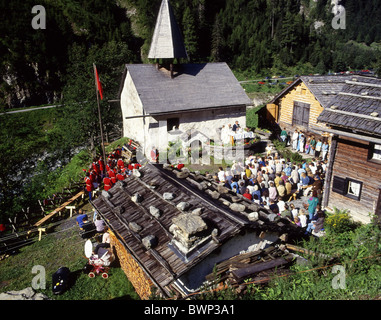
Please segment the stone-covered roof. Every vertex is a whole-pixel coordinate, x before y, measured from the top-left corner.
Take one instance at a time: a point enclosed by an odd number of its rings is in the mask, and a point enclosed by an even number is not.
[[[348,78],[345,85],[339,93],[330,101],[325,109],[318,118],[318,121],[333,126],[359,131],[370,134],[381,135],[381,79],[361,76],[353,76]]]
[[[173,10],[168,0],[163,0],[159,11],[149,53],[148,56],[149,59],[165,59],[184,58],[188,58],[188,57],[182,36],[174,15]]]
[[[213,108],[237,106],[245,106],[252,105],[252,101],[248,97],[243,89],[226,63],[207,63],[203,64],[187,64],[175,65],[174,78],[172,79],[168,71],[164,68],[158,69],[152,64],[132,64],[125,66],[131,76],[144,108],[145,113],[153,115],[157,114],[186,111],[190,111]]]
[[[270,103],[273,103],[281,98],[286,94],[293,88],[301,82],[303,82],[312,93],[319,102],[322,107],[327,107],[326,106],[335,95],[337,95],[345,84],[345,80],[350,76],[346,75],[334,75],[330,76],[328,75],[326,76],[302,76],[298,78],[291,84],[281,92],[275,97],[274,97]]]
[[[164,168],[159,165],[153,165],[148,163],[139,170],[140,177],[131,177],[124,182],[119,182],[107,192],[103,191],[99,197],[92,201],[93,206],[124,245],[138,261],[146,273],[158,287],[167,292],[173,282],[197,265],[226,242],[241,233],[244,229],[259,233],[263,232],[272,232],[280,236],[287,233],[289,238],[302,236],[304,230],[282,218],[271,222],[268,217],[269,211],[226,188],[218,185],[213,179],[203,175],[196,174],[170,167]]]

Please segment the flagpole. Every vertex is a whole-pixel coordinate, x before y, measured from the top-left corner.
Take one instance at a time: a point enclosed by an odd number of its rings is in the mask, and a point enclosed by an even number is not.
[[[93,63],[94,72],[95,84],[97,100],[98,110],[99,123],[100,127],[101,139],[101,143],[103,156],[104,166],[106,166],[106,158],[104,141],[103,132],[103,127],[102,122],[100,105],[99,98],[99,91],[97,82],[96,69],[95,63]]]

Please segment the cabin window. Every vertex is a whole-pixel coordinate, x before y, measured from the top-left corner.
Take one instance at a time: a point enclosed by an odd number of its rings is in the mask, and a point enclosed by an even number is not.
[[[349,198],[356,200],[360,200],[362,188],[363,183],[349,178],[343,178],[335,176],[333,178],[332,191],[340,194]]]
[[[348,196],[357,200],[361,199],[360,198],[362,186],[362,183],[360,182],[348,179],[348,185],[347,196]]]
[[[372,158],[370,159],[375,160],[380,160],[381,162],[381,145],[379,144],[374,144],[374,146],[372,152]]]
[[[179,128],[179,124],[180,122],[179,118],[171,118],[167,119],[167,130],[168,132],[174,130],[178,129]]]

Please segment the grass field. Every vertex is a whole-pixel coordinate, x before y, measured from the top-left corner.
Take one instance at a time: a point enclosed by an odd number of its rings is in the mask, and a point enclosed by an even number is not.
[[[84,251],[84,246],[85,240],[80,237],[78,227],[75,223],[75,216],[56,223],[50,223],[54,227],[49,228],[47,234],[42,236],[41,241],[37,241],[30,245],[20,249],[18,253],[10,256],[0,262],[0,292],[4,292],[12,290],[21,290],[32,285],[32,280],[39,274],[31,272],[34,266],[41,266],[45,268],[46,284],[46,290],[39,289],[35,291],[42,293],[55,300],[85,300],[140,299],[133,287],[120,267],[117,260],[110,270],[108,279],[103,279],[100,275],[92,279],[82,271],[87,262]],[[62,266],[70,268],[72,282],[69,290],[61,295],[54,295],[52,289],[52,275]],[[89,213],[89,204],[82,207]]]

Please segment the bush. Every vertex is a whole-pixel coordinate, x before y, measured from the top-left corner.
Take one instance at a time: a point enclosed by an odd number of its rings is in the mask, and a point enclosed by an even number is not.
[[[355,229],[357,225],[352,219],[350,215],[349,210],[340,210],[336,208],[334,208],[334,212],[331,214],[328,213],[327,219],[326,217],[325,221],[325,225],[330,228],[330,230],[335,232],[336,233],[343,233]]]

